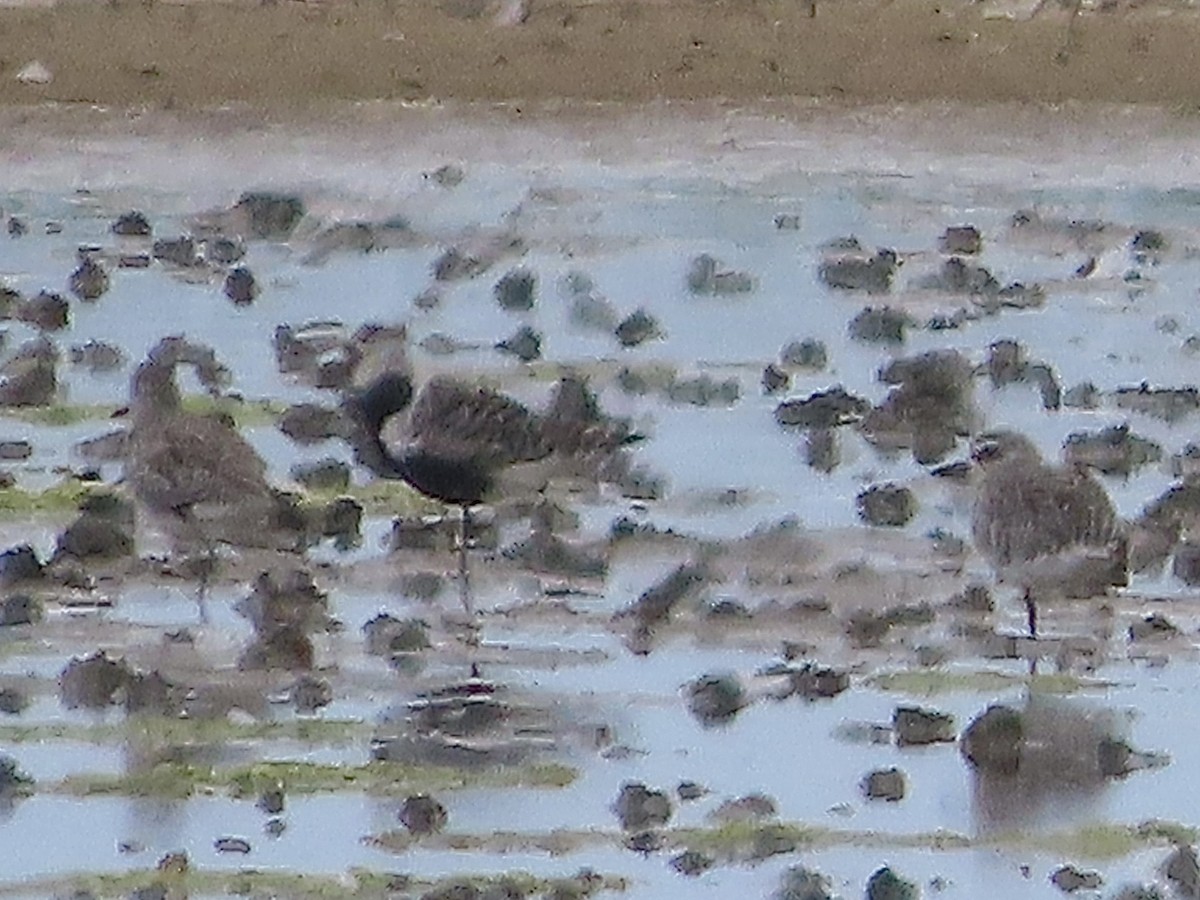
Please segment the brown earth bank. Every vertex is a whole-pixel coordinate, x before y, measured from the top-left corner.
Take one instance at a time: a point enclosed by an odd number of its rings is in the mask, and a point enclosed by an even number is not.
[[[329,100],[586,101],[830,96],[856,102],[951,100],[972,102],[1072,100],[1200,105],[1200,80],[1192,72],[1194,48],[1200,46],[1200,13],[1176,5],[1107,5],[1101,9],[1064,8],[1052,0],[1039,10],[995,5],[999,0],[367,0],[348,2],[73,2],[0,7],[0,104],[25,105],[46,100],[116,106],[201,107],[236,101],[279,108]],[[51,72],[50,83],[29,83],[17,75],[36,59]],[[501,24],[505,11],[489,4],[506,1],[521,24]]]

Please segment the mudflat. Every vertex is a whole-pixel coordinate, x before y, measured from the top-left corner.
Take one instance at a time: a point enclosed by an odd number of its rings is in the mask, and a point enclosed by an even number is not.
[[[1142,102],[1187,108],[1200,102],[1200,85],[1190,65],[1200,38],[1200,13],[1179,4],[1106,4],[1099,8],[1074,5],[937,0],[535,0],[501,9],[487,0],[366,0],[362,2],[83,2],[72,0],[50,5],[20,3],[0,8],[0,104],[25,105],[51,101],[110,105],[190,108],[241,102],[278,108],[333,100],[451,100],[518,103],[552,100],[622,102],[667,99],[810,97],[866,101],[1063,101]],[[51,80],[17,78],[35,60]]]

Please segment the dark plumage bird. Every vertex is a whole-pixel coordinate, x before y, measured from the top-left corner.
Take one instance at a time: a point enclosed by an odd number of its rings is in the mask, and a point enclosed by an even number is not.
[[[459,553],[460,590],[465,609],[471,612],[467,562],[467,539],[471,508],[484,502],[493,489],[495,470],[511,463],[542,458],[549,453],[535,416],[514,400],[484,388],[468,386],[444,377],[429,381],[414,404],[413,384],[407,375],[393,372],[382,375],[348,399],[347,407],[355,432],[353,439],[359,461],[380,477],[403,480],[424,496],[462,508]],[[405,446],[398,454],[386,446],[382,432],[389,419],[411,408]]]
[[[125,477],[142,509],[169,524],[180,524],[206,547],[210,563],[215,559],[214,539],[258,547],[280,539],[282,500],[266,481],[266,465],[225,414],[185,411],[176,382],[177,366],[192,365],[202,386],[217,397],[229,380],[228,370],[218,362],[212,350],[178,337],[167,337],[154,346],[132,377],[130,404],[125,412],[132,418]],[[207,586],[202,578],[201,601]]]
[[[1087,597],[1128,583],[1127,545],[1115,509],[1103,486],[1083,466],[1057,467],[1045,464],[1035,446],[1021,434],[1001,431],[979,436],[972,453],[982,472],[972,523],[975,546],[989,561],[1001,581],[1013,581],[1023,589],[1030,635],[1037,637],[1036,591],[1048,589],[1068,596]]]

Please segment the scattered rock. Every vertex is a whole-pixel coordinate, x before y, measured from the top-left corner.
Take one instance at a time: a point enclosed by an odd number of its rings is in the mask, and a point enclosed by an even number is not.
[[[1073,893],[1080,890],[1091,891],[1099,890],[1103,886],[1104,880],[1098,872],[1081,870],[1071,865],[1064,865],[1054,871],[1051,875],[1049,880],[1056,887],[1065,893]]]
[[[1062,396],[1062,405],[1067,408],[1091,410],[1099,408],[1101,400],[1101,392],[1092,382],[1082,382],[1068,389]]]
[[[69,359],[72,365],[85,368],[94,373],[110,372],[120,368],[125,362],[124,352],[116,345],[94,340],[89,340],[81,344],[71,345],[69,352]]]
[[[828,361],[828,352],[825,342],[810,338],[797,341],[792,341],[782,347],[780,353],[780,364],[785,367],[814,371],[820,371],[826,368]]]
[[[351,473],[350,466],[346,463],[331,457],[308,463],[298,463],[291,468],[290,475],[298,483],[310,490],[325,491],[346,491],[350,485]]]
[[[756,793],[725,801],[707,817],[713,822],[723,824],[754,822],[772,818],[778,815],[777,805],[773,799],[761,793]]]
[[[56,331],[66,328],[70,322],[69,302],[59,294],[48,291],[41,291],[36,295],[20,302],[13,311],[13,318],[26,323],[41,331]]]
[[[615,336],[622,347],[629,348],[635,347],[651,339],[660,339],[666,336],[657,319],[644,309],[640,308],[628,316],[617,325],[615,331]]]
[[[979,229],[970,225],[950,226],[946,228],[939,240],[939,248],[942,253],[960,255],[978,255],[982,250],[982,238]]]
[[[816,392],[803,399],[785,401],[776,406],[775,415],[777,423],[783,426],[807,428],[832,428],[859,421],[872,407],[865,399],[852,395],[839,385],[828,390]]]
[[[834,900],[831,883],[827,877],[819,873],[801,866],[792,866],[782,874],[779,887],[772,895],[772,900]]]
[[[0,555],[0,588],[7,588],[24,582],[41,580],[44,574],[43,567],[32,547],[26,543],[3,551]]]
[[[374,655],[389,655],[397,653],[412,653],[421,651],[430,647],[428,624],[418,619],[397,619],[385,613],[381,613],[363,626],[366,643],[367,652]]]
[[[1155,264],[1159,261],[1159,256],[1169,248],[1169,243],[1163,232],[1152,229],[1144,229],[1137,232],[1130,241],[1130,248],[1135,260],[1140,264],[1150,263]]]
[[[753,277],[749,273],[719,269],[720,262],[706,253],[692,259],[687,273],[686,282],[689,292],[696,294],[725,295],[747,293],[754,290],[755,284]]]
[[[151,254],[154,259],[176,268],[193,268],[199,263],[195,242],[190,236],[182,236],[177,238],[161,239],[155,240],[152,246]]]
[[[718,382],[706,373],[693,378],[677,380],[671,383],[667,390],[667,399],[673,403],[685,404],[702,407],[717,405],[731,406],[737,402],[740,396],[740,384],[735,377]]]
[[[904,343],[906,330],[912,323],[911,318],[905,313],[889,307],[867,307],[852,319],[848,326],[848,332],[851,339],[866,343],[899,344]]]
[[[34,597],[24,594],[13,594],[0,601],[0,627],[10,627],[33,624],[41,620],[42,614],[41,604]]]
[[[465,171],[459,166],[451,163],[447,163],[430,172],[425,173],[425,177],[439,186],[448,189],[458,186],[465,179]]]
[[[98,651],[90,657],[72,659],[60,674],[58,681],[61,700],[67,709],[80,708],[99,709],[117,702],[117,696],[131,681],[133,672],[123,660],[111,660],[104,651]]]
[[[856,501],[859,517],[866,523],[874,526],[901,527],[907,524],[914,518],[918,510],[918,506],[915,496],[910,489],[896,484],[888,483],[872,486],[859,494]]]
[[[520,361],[526,363],[532,362],[542,357],[542,334],[528,325],[522,325],[512,335],[498,342],[494,346],[496,350],[515,357]]]
[[[798,231],[801,226],[801,217],[799,213],[779,213],[774,216],[773,221],[776,230],[785,231]]]
[[[15,688],[0,688],[0,713],[7,715],[19,715],[29,706],[30,700],[27,694]]]
[[[519,268],[510,271],[500,278],[494,286],[493,293],[498,305],[506,311],[528,311],[534,307],[537,279],[533,272]]]
[[[698,851],[689,850],[678,854],[669,861],[673,870],[686,877],[697,877],[712,867],[716,863],[712,858]]]
[[[303,445],[313,444],[331,438],[342,437],[345,433],[345,423],[341,413],[337,410],[310,403],[300,403],[289,407],[279,418],[277,426],[281,432],[297,443]]]
[[[214,849],[219,853],[235,853],[244,855],[251,853],[251,844],[246,840],[239,837],[221,837],[214,840]]]
[[[676,794],[680,801],[688,802],[698,800],[707,795],[708,791],[704,786],[694,781],[680,781],[676,788]]]
[[[420,794],[407,797],[399,813],[399,820],[409,832],[415,835],[427,835],[439,832],[445,828],[448,818],[447,812],[444,806],[430,795]]]
[[[919,896],[919,891],[915,884],[904,879],[894,873],[890,868],[886,866],[879,869],[871,875],[866,884],[866,900],[916,900]]]
[[[749,703],[745,691],[735,675],[707,675],[697,679],[687,686],[689,710],[704,726],[727,724]]]
[[[254,302],[260,292],[259,286],[252,272],[244,266],[238,266],[230,271],[225,278],[223,286],[223,292],[226,297],[237,306],[246,306]]]
[[[244,258],[246,251],[244,245],[237,239],[219,236],[205,240],[204,251],[205,260],[212,264],[218,266],[228,266],[233,265]]]
[[[134,210],[121,214],[114,222],[111,227],[111,231],[118,236],[131,237],[147,237],[151,235],[152,231],[151,225],[147,217],[142,212]]]
[[[932,710],[909,706],[900,706],[894,711],[892,724],[897,746],[925,745],[933,743],[952,742],[956,739],[954,720],[951,715]]]
[[[271,241],[284,241],[288,239],[306,212],[304,202],[297,196],[266,192],[245,192],[231,210],[235,219],[242,228],[238,229],[247,237]]]
[[[1179,634],[1179,630],[1165,615],[1154,613],[1145,616],[1131,624],[1128,631],[1129,640],[1133,642],[1173,637]]]
[[[256,807],[265,814],[272,816],[276,816],[282,813],[285,807],[285,793],[282,788],[274,788],[265,790],[261,793],[256,803]]]
[[[662,791],[651,790],[641,783],[635,782],[625,782],[611,808],[619,820],[622,830],[629,832],[640,832],[650,828],[665,826],[670,821],[672,810],[669,797]]]
[[[0,440],[0,460],[11,461],[28,459],[32,454],[32,446],[27,440]]]
[[[1120,387],[1114,393],[1116,405],[1120,408],[1143,414],[1171,423],[1177,422],[1200,408],[1200,392],[1195,387],[1171,388],[1152,388],[1146,381],[1136,387]]]
[[[869,773],[860,784],[861,791],[867,799],[897,802],[905,797],[907,785],[904,773],[900,769],[892,768],[876,770]]]
[[[1001,294],[1001,284],[986,267],[968,262],[957,255],[944,261],[939,271],[921,282],[922,288],[949,293],[967,295],[972,297],[995,298]]]
[[[900,263],[896,251],[889,249],[880,249],[871,258],[854,254],[827,259],[819,265],[818,274],[819,279],[830,288],[852,291],[861,291],[873,294],[887,293],[891,289],[893,280]]]
[[[767,365],[763,371],[761,381],[765,395],[774,394],[788,389],[790,385],[790,375],[772,363]]]
[[[1176,846],[1163,864],[1163,873],[1181,897],[1191,898],[1200,896],[1200,866],[1195,849],[1187,845]]]
[[[84,258],[79,265],[71,274],[68,281],[68,288],[71,293],[80,299],[86,301],[94,301],[108,291],[110,284],[109,275],[101,264],[90,257]]]
[[[34,783],[34,779],[19,769],[16,760],[4,754],[0,754],[0,799],[6,799],[16,794],[28,792]]]
[[[813,663],[807,663],[798,669],[788,669],[790,693],[807,700],[826,699],[835,697],[847,690],[851,684],[848,672],[829,667],[819,666]]]
[[[709,573],[702,564],[684,563],[642,593],[639,597],[622,615],[632,615],[641,626],[650,628],[668,621],[673,611],[681,601],[693,594],[709,581]]]
[[[289,689],[290,701],[298,714],[312,714],[333,702],[333,689],[327,680],[315,678],[309,675],[302,675]]]

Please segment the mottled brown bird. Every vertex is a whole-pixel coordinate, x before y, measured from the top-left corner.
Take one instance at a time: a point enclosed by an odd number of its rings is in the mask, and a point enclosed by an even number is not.
[[[132,421],[125,477],[142,509],[173,532],[182,524],[189,539],[198,539],[208,552],[210,568],[215,558],[214,540],[248,546],[279,546],[283,500],[266,481],[266,465],[225,414],[192,412],[183,408],[175,374],[180,364],[193,366],[201,386],[217,397],[229,381],[229,371],[217,361],[213,350],[178,337],[166,337],[153,347],[132,377],[130,403],[126,411]],[[207,583],[201,578],[201,614]]]
[[[1013,432],[999,431],[978,436],[972,454],[982,473],[973,514],[973,535],[976,548],[988,559],[1000,581],[1013,582],[1023,589],[1030,636],[1037,636],[1038,618],[1036,596],[1039,591],[1050,590],[1066,596],[1093,596],[1111,586],[1128,585],[1127,545],[1115,509],[1105,489],[1083,466],[1057,467],[1046,464],[1029,438]]]

